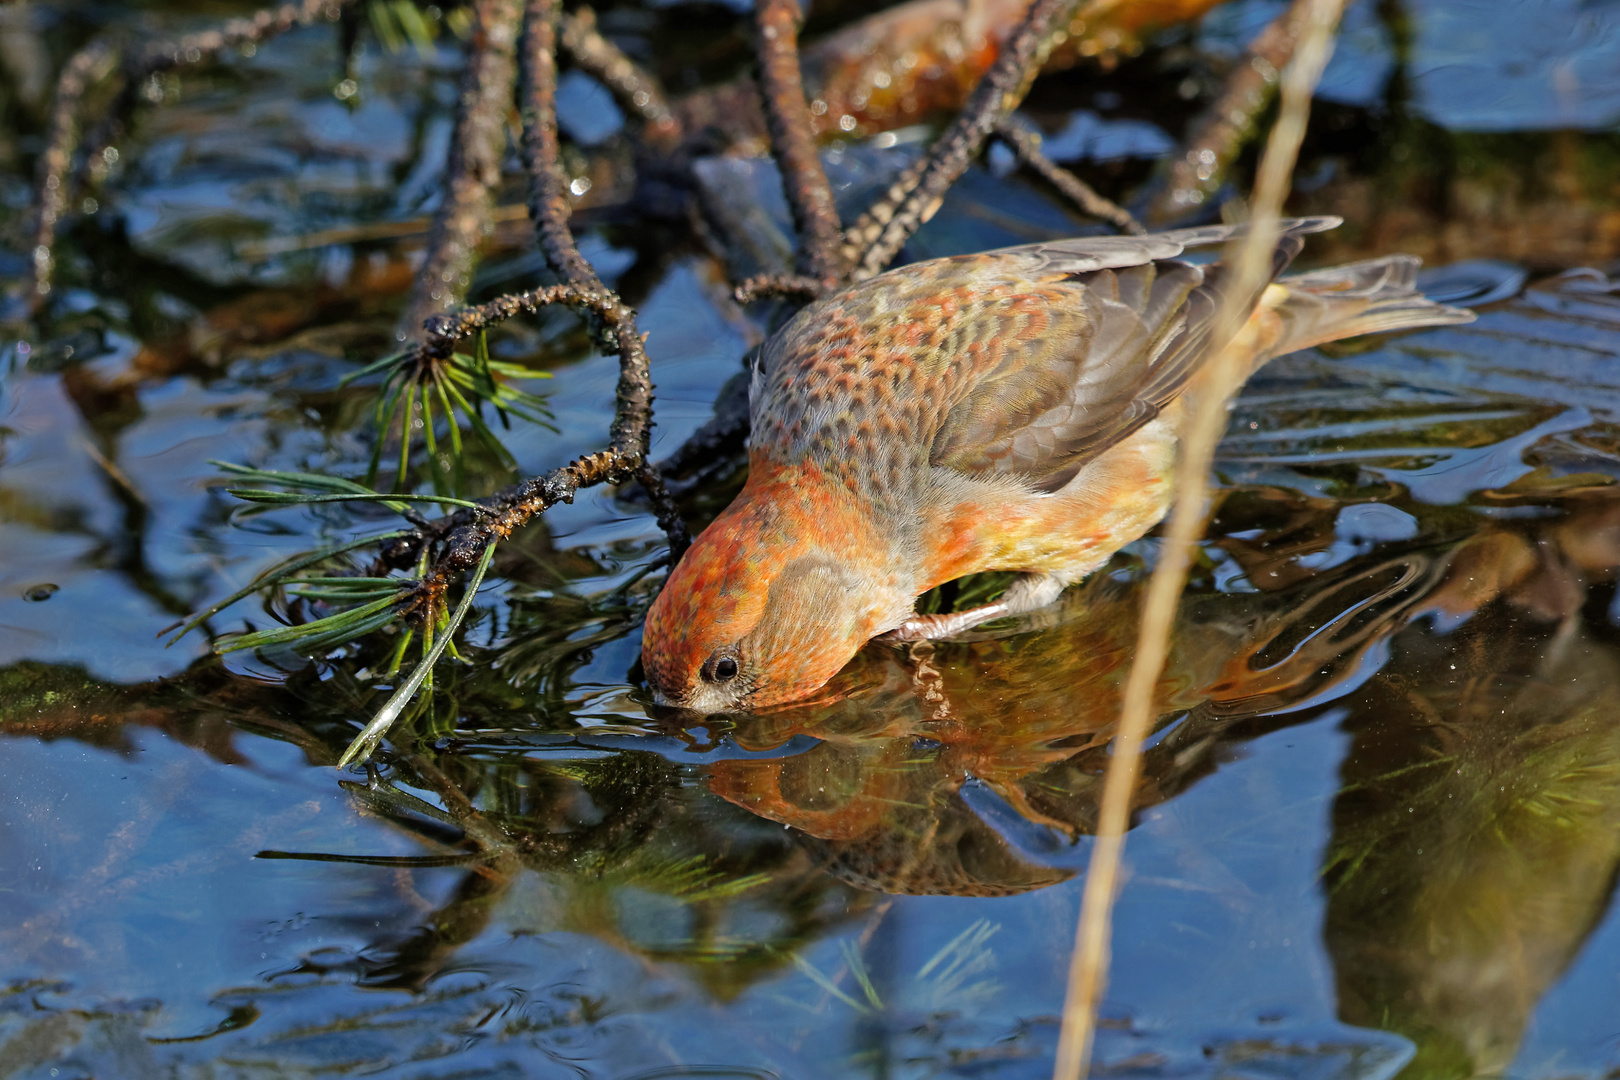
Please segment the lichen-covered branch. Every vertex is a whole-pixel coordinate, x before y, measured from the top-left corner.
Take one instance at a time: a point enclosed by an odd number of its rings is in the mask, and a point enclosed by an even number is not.
[[[462,76],[441,201],[433,220],[427,254],[399,324],[399,336],[404,339],[417,334],[427,316],[453,308],[465,296],[476,261],[478,247],[492,228],[493,188],[498,184],[506,143],[506,127],[516,80],[516,50],[521,0],[478,0],[474,7],[474,28],[467,49],[467,63]]]
[[[996,60],[980,82],[961,113],[932,146],[914,180],[898,199],[899,185],[865,215],[855,231],[851,255],[856,280],[874,276],[892,260],[909,237],[936,212],[950,186],[960,177],[1000,119],[1019,107],[1051,46],[1051,28],[1065,25],[1078,5],[1078,0],[1033,0],[1020,25],[1004,44]]]
[[[603,83],[624,110],[642,121],[642,137],[653,145],[668,148],[679,140],[683,131],[657,78],[633,60],[598,31],[594,9],[582,7],[571,14],[563,12],[558,25],[558,41],[574,64]]]
[[[1146,230],[1127,210],[1099,194],[1077,176],[1053,162],[1042,150],[1040,135],[1013,115],[999,118],[995,128],[995,135],[1012,149],[1022,163],[1055,187],[1084,213],[1112,224],[1123,232],[1135,235],[1145,234]]]
[[[1275,95],[1280,71],[1287,65],[1296,50],[1305,23],[1304,10],[1311,0],[1296,0],[1259,34],[1233,68],[1218,98],[1194,120],[1179,151],[1169,159],[1169,168],[1158,183],[1144,216],[1154,225],[1164,225],[1197,209],[1225,180],[1231,164],[1256,133],[1257,120]]]
[[[804,89],[798,46],[798,29],[801,12],[796,0],[755,0],[755,47],[759,65],[759,76],[768,129],[799,239],[798,268],[802,274],[834,287],[846,270],[841,250],[841,227],[830,186],[822,167]]]

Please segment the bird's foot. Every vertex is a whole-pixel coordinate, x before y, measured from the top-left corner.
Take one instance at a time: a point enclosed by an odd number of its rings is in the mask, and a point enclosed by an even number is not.
[[[987,604],[956,612],[929,615],[913,614],[883,637],[887,640],[902,642],[933,640],[954,636],[990,620],[1020,614],[1047,606],[1057,599],[1066,583],[1055,574],[1031,573],[1015,581],[1000,598]]]
[[[979,624],[1011,613],[1006,604],[999,601],[957,612],[927,615],[913,614],[893,630],[882,636],[886,639],[899,642],[911,642],[944,638],[958,634]]]

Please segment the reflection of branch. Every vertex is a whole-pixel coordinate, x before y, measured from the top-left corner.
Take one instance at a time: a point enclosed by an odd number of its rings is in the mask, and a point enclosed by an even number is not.
[[[212,58],[221,52],[248,46],[256,46],[296,27],[310,25],[318,19],[336,20],[342,10],[357,0],[294,0],[276,7],[262,9],[249,16],[228,20],[220,27],[189,34],[169,42],[156,44],[145,49],[135,70],[139,77]]]
[[[106,42],[98,40],[85,47],[70,60],[58,78],[45,149],[38,165],[33,222],[29,234],[32,265],[29,294],[35,305],[50,293],[53,264],[52,251],[61,214],[68,204],[68,171],[75,148],[80,110],[85,93],[99,72],[118,55]],[[211,59],[221,52],[260,44],[297,26],[306,25],[320,17],[335,18],[342,9],[357,0],[298,0],[262,10],[251,16],[230,20],[219,27],[145,47],[136,59],[125,58],[123,76],[130,88],[166,70]],[[120,105],[133,104],[134,95],[120,96]]]
[[[426,257],[398,325],[404,336],[416,336],[429,315],[455,307],[467,291],[479,246],[492,226],[493,188],[498,184],[506,143],[506,124],[516,76],[515,55],[520,0],[479,0],[474,6],[474,26],[461,79],[440,204],[434,215]]]
[[[1192,124],[1181,148],[1175,155],[1144,215],[1155,224],[1169,222],[1195,209],[1220,187],[1233,160],[1255,133],[1257,118],[1271,100],[1281,70],[1293,56],[1306,23],[1306,10],[1311,0],[1296,0],[1259,34],[1234,67],[1220,95]]]
[[[1123,232],[1142,236],[1147,231],[1127,210],[1099,194],[1076,175],[1053,162],[1041,149],[1041,137],[1037,132],[1014,116],[1009,115],[998,118],[994,133],[1017,155],[1021,162],[1044,178],[1088,215],[1110,223]]]
[[[1001,117],[1011,113],[1021,102],[1050,48],[1049,28],[1067,23],[1079,0],[1034,0],[1023,20],[1003,46],[993,66],[980,81],[962,112],[932,145],[920,168],[904,177],[851,228],[856,253],[845,250],[855,264],[854,276],[860,280],[880,272],[896,255],[907,239],[936,212],[947,190],[965,170]]]
[[[598,31],[594,9],[583,7],[571,14],[563,13],[559,23],[559,43],[578,67],[603,83],[624,110],[640,117],[644,125],[643,134],[649,141],[662,145],[671,144],[680,138],[682,128],[671,108],[667,97],[655,76],[640,66]]]
[[[804,93],[797,38],[800,10],[797,0],[755,0],[755,46],[759,64],[760,86],[771,140],[800,242],[797,263],[800,272],[831,287],[842,277],[841,229],[830,186],[822,167]]]
[[[78,115],[83,96],[100,71],[112,61],[115,52],[105,41],[97,40],[84,47],[70,59],[59,76],[51,111],[45,147],[37,166],[36,197],[29,247],[31,262],[31,300],[37,304],[50,292],[53,263],[52,251],[57,225],[66,206],[69,169],[78,138]]]
[[[1312,94],[1330,55],[1343,0],[1302,0],[1303,36],[1297,56],[1282,80],[1280,113],[1267,139],[1253,193],[1251,227],[1227,249],[1224,297],[1214,316],[1211,343],[1220,350],[1207,364],[1195,412],[1180,439],[1173,483],[1174,503],[1144,604],[1137,645],[1126,683],[1119,724],[1099,810],[1098,827],[1086,875],[1054,1075],[1057,1080],[1076,1080],[1086,1069],[1105,981],[1111,916],[1143,744],[1153,717],[1155,688],[1165,663],[1175,614],[1197,540],[1203,529],[1208,480],[1216,446],[1227,423],[1227,403],[1239,388],[1259,345],[1243,332],[1250,305],[1270,278],[1279,230],[1279,216],[1308,120]]]

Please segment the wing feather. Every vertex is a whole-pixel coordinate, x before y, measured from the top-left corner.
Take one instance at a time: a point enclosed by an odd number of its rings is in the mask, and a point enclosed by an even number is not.
[[[1180,393],[1213,352],[1210,339],[1227,278],[1220,265],[1199,266],[1175,258],[1187,248],[1223,243],[1240,234],[1244,226],[1210,226],[1144,237],[1104,237],[1026,246],[1000,252],[1032,280],[1057,281],[1068,294],[1067,308],[1079,318],[1060,321],[1054,329],[1080,324],[1065,340],[1050,334],[1011,350],[945,415],[931,446],[930,463],[970,474],[1012,473],[1048,493],[1062,488],[1092,459],[1147,424]],[[1337,218],[1287,220],[1274,257],[1274,273],[1280,273],[1303,245],[1302,235],[1335,226]]]

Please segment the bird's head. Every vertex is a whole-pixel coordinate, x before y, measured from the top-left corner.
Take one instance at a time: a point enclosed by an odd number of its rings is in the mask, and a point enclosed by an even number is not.
[[[741,498],[700,535],[671,574],[648,614],[641,653],[646,676],[657,703],[711,713],[741,711],[796,700],[814,692],[838,672],[871,637],[896,625],[911,609],[911,598],[890,588],[882,565],[862,556],[859,543],[827,544],[826,521],[797,519],[769,501]]]

